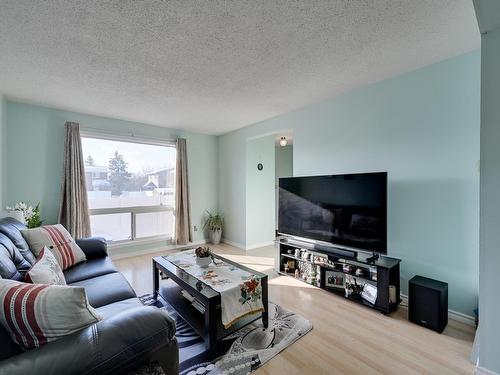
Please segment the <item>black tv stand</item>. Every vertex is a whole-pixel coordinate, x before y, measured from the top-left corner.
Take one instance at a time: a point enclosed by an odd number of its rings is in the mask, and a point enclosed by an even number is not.
[[[366,258],[366,262],[371,263],[375,262],[378,258],[379,260],[380,255],[376,253],[373,252],[371,257]]]
[[[395,310],[400,302],[400,259],[385,256],[381,257],[362,252],[352,254],[349,250],[339,249],[345,251],[339,254],[333,246],[320,247],[316,244],[285,237],[277,240],[276,244],[275,265],[276,271],[283,275],[289,276],[379,311],[386,314]],[[375,300],[369,298],[364,294],[365,287],[376,292]]]
[[[313,249],[322,252],[327,253],[331,255],[352,259],[356,259],[358,255],[357,251],[336,247],[331,245],[323,244],[311,243],[303,241],[293,239],[289,239],[288,242],[290,244],[299,247],[305,247],[309,248],[312,246]]]

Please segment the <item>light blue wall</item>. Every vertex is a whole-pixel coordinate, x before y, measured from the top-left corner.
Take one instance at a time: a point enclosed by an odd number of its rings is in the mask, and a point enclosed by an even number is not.
[[[384,171],[389,172],[388,233],[389,255],[402,258],[403,291],[406,292],[407,280],[417,274],[435,278],[449,282],[450,308],[469,315],[477,305],[478,284],[479,186],[478,164],[479,156],[479,119],[480,53],[475,51],[335,98],[219,137],[220,186],[219,206],[228,221],[225,237],[238,243],[245,239],[245,181],[242,175],[245,165],[245,154],[241,152],[249,138],[293,128],[294,140],[294,176],[353,172]]]
[[[270,135],[255,139],[247,140],[246,149],[246,246],[259,247],[270,244],[274,240],[275,202],[275,192],[274,188],[275,180],[275,141],[274,136]],[[263,164],[263,169],[259,171],[256,166],[260,163]]]
[[[80,123],[82,127],[97,128],[111,133],[126,134],[164,139],[173,139],[184,136],[187,140],[192,224],[200,227],[203,212],[207,209],[214,209],[218,208],[217,195],[217,139],[213,136],[196,134],[160,127],[60,110],[10,101],[6,102],[6,121],[7,125],[6,140],[7,145],[6,172],[7,185],[5,195],[6,203],[11,204],[21,200],[34,204],[42,202],[42,215],[48,224],[56,221],[59,201],[63,157],[64,125],[65,121],[75,121]],[[195,241],[203,240],[202,232],[193,232]]]
[[[500,295],[499,291],[500,255],[500,215],[500,150],[499,146],[500,138],[500,27],[482,34],[481,127],[481,192],[480,239],[479,308],[480,314],[479,365],[500,375]],[[497,24],[500,25],[500,13],[497,12]],[[485,7],[485,16],[492,16]],[[500,10],[498,4],[490,4]],[[486,6],[486,1],[479,4]]]
[[[4,203],[9,204],[19,200],[43,203],[43,216],[51,223],[56,220],[62,165],[63,123],[68,120],[77,121],[84,126],[150,137],[173,138],[184,135],[188,140],[193,224],[198,224],[205,208],[218,208],[226,216],[224,237],[231,241],[248,246],[246,208],[253,202],[247,202],[246,171],[247,161],[246,146],[249,139],[285,130],[294,129],[294,175],[302,175],[387,170],[389,174],[389,254],[403,258],[402,273],[405,288],[407,279],[418,273],[450,282],[450,308],[470,315],[477,303],[478,279],[478,210],[479,204],[477,164],[479,157],[479,52],[475,51],[371,86],[216,138],[158,127],[6,101],[5,164],[2,180],[5,184]],[[199,231],[194,240],[202,239]]]
[[[245,248],[246,244],[246,216],[245,212],[246,204],[246,138],[240,138],[238,133],[230,133],[218,138],[219,192],[219,210],[225,217],[223,234],[224,240],[228,241],[240,247]]]

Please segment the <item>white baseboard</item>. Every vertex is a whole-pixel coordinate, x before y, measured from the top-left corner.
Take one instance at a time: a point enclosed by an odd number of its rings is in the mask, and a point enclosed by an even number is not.
[[[252,250],[263,247],[274,245],[274,241],[270,241],[266,242],[252,245],[246,247],[246,250]]]
[[[475,326],[475,318],[472,316],[452,310],[448,310],[448,318],[471,326]],[[403,303],[407,306],[408,306],[408,296],[404,294],[400,294]]]
[[[475,318],[466,314],[461,313],[453,310],[448,310],[448,314],[449,318],[454,320],[471,326],[475,326],[476,325],[475,320]]]
[[[245,245],[229,240],[224,238],[223,240],[222,238],[222,242],[227,244],[238,248],[243,250],[247,250],[246,249]]]
[[[196,241],[198,242],[193,242],[186,245],[170,245],[145,249],[134,251],[128,251],[117,254],[113,254],[113,250],[108,251],[109,255],[112,260],[122,259],[132,257],[144,255],[155,253],[162,251],[181,250],[206,244],[206,241]]]
[[[243,244],[239,243],[226,239],[222,239],[222,242],[246,251],[247,250],[251,250],[267,246],[273,245],[275,241],[270,241],[262,243],[255,244],[253,245],[247,246]]]
[[[487,369],[483,367],[477,366],[475,370],[475,374],[478,375],[499,375],[499,374],[491,370]]]

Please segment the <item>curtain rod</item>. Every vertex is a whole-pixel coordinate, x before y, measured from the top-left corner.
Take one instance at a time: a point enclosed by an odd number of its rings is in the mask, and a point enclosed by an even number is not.
[[[94,128],[80,125],[81,133],[90,137],[96,137],[103,136],[101,137],[113,140],[115,138],[126,138],[133,141],[134,140],[139,143],[142,143],[139,141],[161,144],[175,144],[179,137],[172,138],[154,137],[138,135],[134,133],[123,132],[117,131],[111,131]]]

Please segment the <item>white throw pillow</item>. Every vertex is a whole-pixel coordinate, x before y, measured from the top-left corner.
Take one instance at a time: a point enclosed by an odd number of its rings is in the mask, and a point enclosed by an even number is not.
[[[63,271],[77,264],[86,260],[85,254],[77,244],[73,238],[61,224],[57,224],[55,225],[48,225],[37,228],[21,230],[21,232],[30,247],[31,251],[37,258],[45,246],[49,248],[56,258]]]
[[[65,277],[60,266],[52,252],[46,247],[40,252],[37,262],[28,270],[25,276],[25,281],[29,283],[39,284],[60,285],[66,285]]]
[[[47,343],[71,334],[99,321],[103,318],[89,305],[84,288],[80,287],[36,284],[29,284],[3,278],[0,282],[0,323],[18,345],[25,349],[30,349],[42,346]]]

